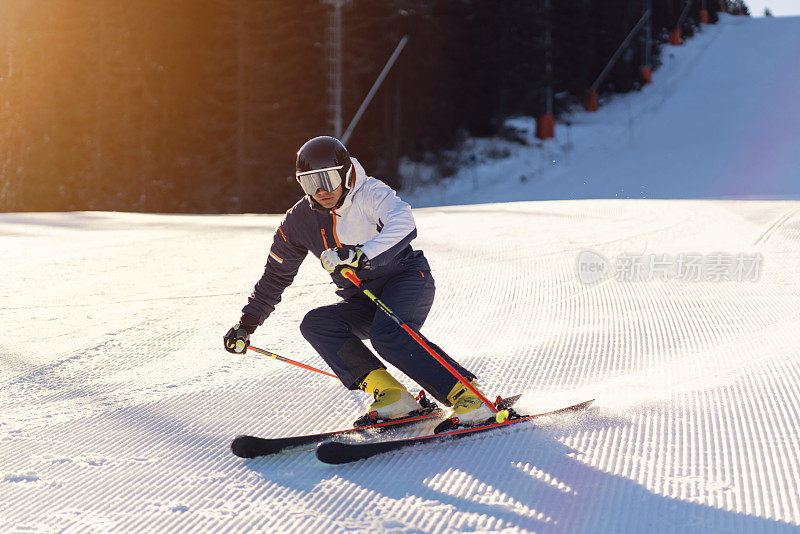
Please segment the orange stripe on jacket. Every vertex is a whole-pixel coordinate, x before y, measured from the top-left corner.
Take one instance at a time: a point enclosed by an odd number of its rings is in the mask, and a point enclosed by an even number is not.
[[[342,246],[339,240],[336,229],[337,223],[337,216],[333,210],[332,209],[333,223],[333,234],[337,247],[342,247]]]

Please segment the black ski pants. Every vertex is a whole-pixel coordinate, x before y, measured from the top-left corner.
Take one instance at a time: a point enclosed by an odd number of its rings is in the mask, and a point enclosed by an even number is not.
[[[405,331],[363,294],[360,293],[346,300],[314,309],[307,313],[300,325],[302,335],[313,346],[348,389],[355,390],[370,371],[386,368],[361,340],[368,339],[379,356],[400,370],[443,404],[450,405],[446,398],[457,382],[456,378]],[[372,288],[372,292],[405,323],[417,332],[424,322],[432,306],[435,292],[435,282],[430,272],[408,269],[388,278],[382,287]],[[474,376],[429,341],[430,346],[461,374],[471,380]]]

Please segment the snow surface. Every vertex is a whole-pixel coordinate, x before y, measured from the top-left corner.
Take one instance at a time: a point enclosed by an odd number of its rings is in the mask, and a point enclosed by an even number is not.
[[[520,428],[434,446],[420,446],[344,466],[323,465],[307,450],[247,461],[231,456],[227,443],[237,433],[277,436],[345,427],[367,403],[363,393],[346,391],[335,381],[253,353],[236,357],[222,350],[221,337],[234,321],[261,271],[279,215],[190,216],[111,213],[1,214],[0,227],[0,532],[47,532],[798,532],[800,519],[800,202],[791,200],[623,199],[647,168],[646,196],[797,196],[800,135],[797,93],[800,20],[729,18],[678,50],[664,101],[665,70],[641,93],[607,103],[599,114],[575,113],[570,158],[520,184],[526,159],[561,150],[557,142],[539,148],[511,145],[511,158],[475,163],[474,172],[503,171],[506,183],[472,191],[469,171],[443,191],[445,202],[473,204],[417,209],[418,245],[430,257],[438,287],[437,301],[422,331],[479,376],[487,394],[523,394],[519,407],[538,411],[597,397],[596,407],[582,414],[543,420],[538,429]],[[325,273],[309,259],[272,317],[253,337],[254,344],[324,369],[324,363],[299,335],[298,324],[307,310],[336,300]],[[612,274],[589,284],[579,258],[614,266],[635,255],[676,262],[681,255],[715,258],[761,258],[756,276],[729,280],[681,279],[670,270],[648,280],[624,280]],[[608,199],[477,203],[559,197],[602,196]],[[633,147],[627,143],[626,108],[636,116]],[[733,126],[769,116],[761,131]],[[592,187],[578,188],[583,172],[590,172]],[[758,50],[739,60],[737,51]]]
[[[800,66],[800,17],[755,19],[722,15],[720,24],[708,26],[682,47],[665,46],[661,54],[664,65],[653,73],[654,84],[639,92],[609,98],[596,113],[576,112],[556,125],[556,139],[539,143],[532,135],[533,119],[510,121],[533,146],[490,139],[470,140],[458,155],[467,164],[456,177],[441,185],[424,186],[432,170],[412,163],[404,171],[413,193],[405,195],[415,207],[483,202],[602,198],[800,198]],[[509,158],[495,159],[504,152],[512,154]]]

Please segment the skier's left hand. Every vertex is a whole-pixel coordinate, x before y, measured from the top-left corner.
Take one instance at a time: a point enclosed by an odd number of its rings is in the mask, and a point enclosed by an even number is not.
[[[369,260],[364,254],[362,250],[356,247],[345,246],[324,250],[320,256],[320,260],[322,265],[325,270],[332,274],[338,274],[343,268],[348,267],[357,271],[361,269],[369,268]]]

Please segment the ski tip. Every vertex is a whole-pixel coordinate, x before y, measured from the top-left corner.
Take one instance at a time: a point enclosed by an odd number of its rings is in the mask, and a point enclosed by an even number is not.
[[[239,435],[232,440],[230,446],[231,452],[235,455],[242,458],[253,458],[257,456],[251,445],[252,441],[252,437],[245,435]]]
[[[554,414],[563,413],[576,412],[585,410],[591,406],[594,403],[595,399],[589,399],[591,400],[584,401],[555,411]]]
[[[595,399],[589,399],[591,400],[584,401],[555,411],[554,414],[585,410],[592,405]]]

